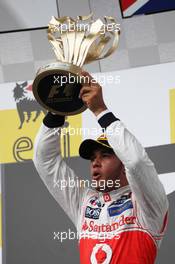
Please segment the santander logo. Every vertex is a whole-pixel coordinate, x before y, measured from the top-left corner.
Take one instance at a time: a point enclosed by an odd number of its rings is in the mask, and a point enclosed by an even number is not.
[[[119,221],[117,222],[112,223],[111,225],[109,224],[102,224],[100,225],[94,223],[96,222],[92,221],[91,220],[88,224],[87,221],[84,222],[82,226],[82,231],[97,232],[112,232],[118,229],[122,226],[135,224],[136,222],[136,217],[134,216],[126,217],[125,218],[123,214],[119,219]]]

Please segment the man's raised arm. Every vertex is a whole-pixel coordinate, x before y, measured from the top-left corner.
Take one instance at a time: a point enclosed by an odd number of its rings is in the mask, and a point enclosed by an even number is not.
[[[160,181],[153,163],[149,158],[145,150],[135,137],[124,125],[118,118],[114,116],[112,112],[108,111],[103,98],[101,85],[92,83],[91,82],[92,77],[85,71],[84,76],[89,76],[90,83],[81,89],[80,96],[84,102],[97,118],[99,123],[104,130],[106,130],[106,134],[109,143],[117,156],[125,166],[126,174],[127,179],[134,197],[139,206],[138,211],[142,220],[142,223],[158,232],[162,230],[164,225],[168,208],[168,202],[163,185]]]
[[[34,159],[33,157],[34,164],[41,178],[51,194],[63,209],[70,218],[75,225],[77,224],[77,219],[79,211],[79,204],[81,200],[82,196],[83,190],[78,183],[78,179],[73,170],[70,168],[68,166],[62,158],[60,151],[60,139],[61,127],[64,123],[64,117],[48,113],[45,117],[38,133],[35,140],[34,149]]]
[[[163,186],[158,177],[155,167],[153,163],[149,158],[145,150],[139,142],[135,137],[125,126],[121,121],[116,119],[112,113],[107,113],[98,120],[102,127],[106,128],[106,134],[109,142],[119,159],[121,160],[125,167],[126,175],[130,187],[138,206],[137,210],[142,220],[143,225],[147,226],[151,226],[156,232],[162,230],[164,221],[168,208],[168,202],[166,194]]]

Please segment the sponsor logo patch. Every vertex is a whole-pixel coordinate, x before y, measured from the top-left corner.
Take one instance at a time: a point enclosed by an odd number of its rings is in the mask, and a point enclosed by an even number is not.
[[[100,214],[101,210],[100,208],[92,208],[88,206],[87,205],[85,212],[85,216],[86,218],[95,219],[99,219]]]
[[[104,193],[106,194],[103,194],[104,201],[107,202],[111,201],[111,198],[109,194],[108,193]]]
[[[133,205],[131,200],[127,200],[126,202],[122,202],[122,203],[118,201],[118,204],[112,204],[109,208],[108,206],[108,210],[109,216],[116,216],[121,214],[125,211],[129,209],[133,208]]]
[[[89,203],[93,206],[98,206],[99,208],[104,206],[102,205],[101,201],[98,199],[99,198],[95,196],[93,197],[89,200]]]
[[[120,198],[115,201],[111,203],[109,207],[110,207],[114,205],[121,205],[122,204],[127,200],[131,198],[131,192],[128,194],[122,195]]]
[[[123,215],[119,217],[117,221],[111,224],[103,224],[99,225],[97,224],[92,220],[88,223],[85,219],[85,221],[82,226],[82,231],[91,232],[108,232],[112,232],[117,230],[124,226],[127,227],[131,225],[135,225],[136,223],[136,217],[134,216],[124,217],[124,215]]]

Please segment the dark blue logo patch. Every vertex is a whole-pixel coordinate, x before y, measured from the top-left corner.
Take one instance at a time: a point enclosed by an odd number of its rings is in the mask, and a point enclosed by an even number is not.
[[[85,212],[85,217],[88,218],[95,219],[99,219],[100,214],[101,210],[100,208],[92,208],[88,206],[87,205]]]
[[[131,193],[127,194],[129,195],[123,195],[118,199],[115,201],[111,203],[109,207],[112,207],[114,205],[121,205],[122,204],[127,200],[131,198]]]
[[[133,208],[133,205],[131,200],[127,200],[126,202],[121,202],[123,203],[117,202],[119,203],[115,204],[114,203],[109,206],[108,209],[109,216],[115,216],[119,215],[125,211],[129,209]]]

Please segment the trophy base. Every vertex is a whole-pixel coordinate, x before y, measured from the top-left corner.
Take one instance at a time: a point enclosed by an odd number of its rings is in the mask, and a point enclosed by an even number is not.
[[[81,68],[75,65],[67,63],[59,62],[54,62],[40,68],[35,79],[33,83],[33,93],[35,97],[39,104],[49,111],[60,115],[67,116],[79,114],[87,109],[83,101],[79,98],[79,94],[82,87],[82,83],[81,81],[80,74],[82,70]]]

